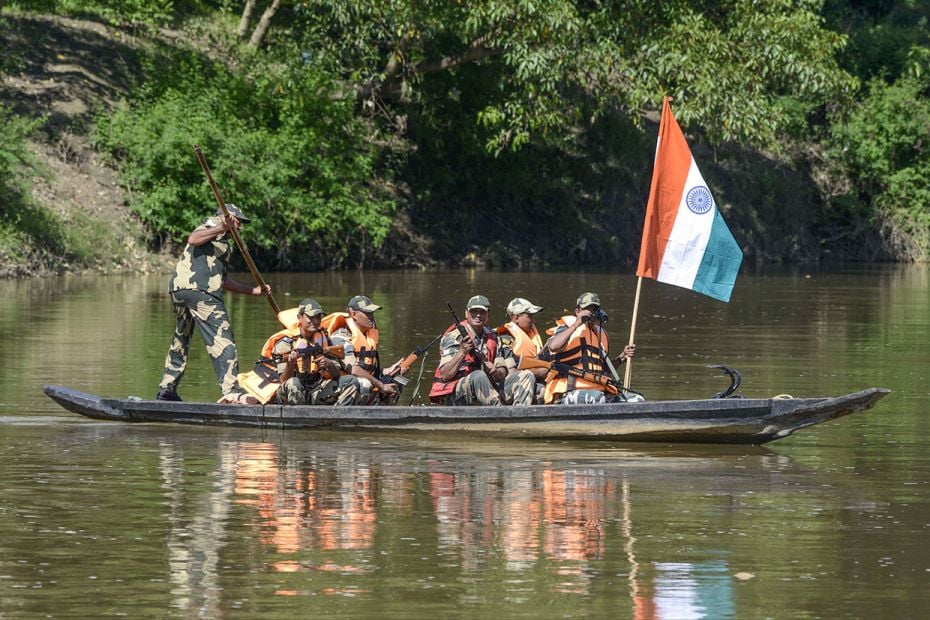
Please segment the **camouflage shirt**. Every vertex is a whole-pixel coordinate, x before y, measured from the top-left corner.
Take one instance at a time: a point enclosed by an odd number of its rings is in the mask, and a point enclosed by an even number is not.
[[[180,290],[199,290],[221,298],[224,283],[227,276],[228,263],[231,257],[233,244],[226,232],[217,238],[198,246],[186,245],[169,282],[169,292]],[[211,228],[219,224],[219,218],[208,218],[196,231]]]
[[[440,343],[440,356],[439,367],[450,361],[459,351],[461,344],[462,336],[457,330],[453,330],[444,336]],[[491,364],[496,368],[505,367],[509,372],[517,367],[513,354],[512,349],[503,346],[499,346],[494,360]],[[480,352],[486,356],[488,355],[487,338],[483,337],[478,340],[477,347]]]

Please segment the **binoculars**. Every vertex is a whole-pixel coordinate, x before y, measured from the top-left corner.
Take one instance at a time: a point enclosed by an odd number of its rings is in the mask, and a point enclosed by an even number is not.
[[[599,308],[588,315],[583,318],[583,321],[587,323],[598,323],[603,324],[608,321],[608,314]]]

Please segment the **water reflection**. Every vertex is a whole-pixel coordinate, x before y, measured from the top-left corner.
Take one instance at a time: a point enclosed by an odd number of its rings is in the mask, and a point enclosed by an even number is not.
[[[167,540],[174,607],[200,617],[212,617],[221,606],[220,563],[224,546],[232,543],[225,526],[233,511],[246,510],[242,518],[259,548],[249,553],[264,557],[267,568],[283,576],[273,594],[289,597],[311,594],[360,596],[369,593],[364,576],[381,569],[379,556],[414,553],[467,575],[498,574],[510,600],[523,600],[529,593],[520,591],[526,575],[534,575],[551,595],[592,595],[610,579],[618,602],[625,599],[631,618],[732,618],[734,611],[732,572],[725,561],[671,562],[656,556],[654,544],[642,552],[637,537],[636,484],[675,483],[668,477],[684,468],[729,471],[732,457],[720,456],[709,462],[702,456],[663,456],[650,467],[644,453],[616,453],[619,458],[586,464],[562,459],[483,458],[473,468],[465,455],[453,452],[418,453],[325,442],[299,448],[271,442],[222,442],[208,491],[191,504],[185,463],[171,444],[160,445],[159,460],[170,530]],[[752,456],[756,475],[767,479],[767,453]],[[320,584],[315,576],[327,573],[335,577]]]
[[[227,446],[220,453],[220,464],[214,474],[212,489],[195,508],[193,516],[189,518],[185,515],[186,503],[184,464],[173,444],[162,442],[159,447],[159,464],[166,500],[169,531],[166,542],[171,589],[172,607],[182,610],[188,615],[203,618],[214,618],[220,615],[222,590],[218,582],[220,555],[226,540],[225,526],[230,508],[236,460],[236,451]]]

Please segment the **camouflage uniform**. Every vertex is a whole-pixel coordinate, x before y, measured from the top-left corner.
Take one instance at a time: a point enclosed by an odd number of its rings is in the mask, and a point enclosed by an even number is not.
[[[348,374],[342,376],[337,380],[325,379],[318,373],[301,373],[298,370],[298,374],[285,381],[278,390],[275,397],[275,403],[286,405],[323,405],[350,406],[356,404],[359,398],[360,388],[358,379]],[[283,338],[275,344],[273,352],[285,359],[292,350],[296,341],[290,338]],[[286,368],[286,362],[281,362],[277,368],[278,374],[282,376]],[[341,367],[345,368],[345,364],[340,362]],[[299,369],[302,361],[298,361]]]
[[[228,262],[232,254],[232,244],[229,236],[225,233],[217,238],[199,246],[186,245],[169,282],[169,288],[176,317],[176,327],[166,360],[163,377],[158,389],[176,393],[186,368],[191,337],[196,324],[205,343],[217,377],[217,381],[224,396],[234,396],[243,393],[237,381],[238,369],[237,351],[231,326],[223,301],[223,285],[227,276]],[[220,223],[219,218],[209,218],[198,229],[212,228]]]
[[[357,377],[360,388],[360,394],[359,398],[360,404],[371,405],[397,405],[403,386],[395,383],[397,390],[393,396],[386,396],[379,392],[373,392],[371,383],[367,378]],[[355,353],[352,334],[350,330],[344,327],[335,331],[331,334],[332,344],[343,346],[344,354],[343,362],[348,366],[358,365],[359,360]],[[377,369],[369,372],[380,381],[389,382],[392,378],[384,376],[379,362]]]
[[[506,368],[508,372],[503,384],[503,402],[499,392],[493,386],[487,374],[479,368],[459,380],[454,391],[446,401],[446,405],[487,405],[491,406],[510,405],[533,405],[535,393],[535,378],[529,370],[510,372],[518,366],[510,348],[499,347],[492,365],[496,368]],[[441,356],[439,366],[449,362],[459,350],[462,335],[455,329],[444,336],[440,344]],[[481,338],[478,349],[487,356],[487,341]]]

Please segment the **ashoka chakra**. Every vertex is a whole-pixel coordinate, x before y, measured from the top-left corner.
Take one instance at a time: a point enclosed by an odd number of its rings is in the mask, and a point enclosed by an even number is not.
[[[694,213],[700,215],[707,213],[714,205],[713,197],[707,187],[703,186],[698,186],[691,189],[687,194],[686,199],[686,203],[689,209]]]

